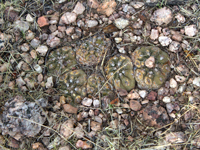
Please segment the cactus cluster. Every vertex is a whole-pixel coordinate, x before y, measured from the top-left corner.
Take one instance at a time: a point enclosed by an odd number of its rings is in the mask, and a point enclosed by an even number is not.
[[[165,81],[170,71],[169,58],[168,54],[160,49],[160,48],[153,46],[149,46],[145,47],[138,47],[132,54],[132,60],[135,66],[136,66],[135,75],[135,79],[137,82],[139,88],[144,89],[157,89],[161,87]]]
[[[124,89],[128,91],[132,90],[135,86],[135,81],[134,76],[133,65],[131,59],[127,56],[120,55],[116,55],[109,59],[105,67],[105,71],[107,79],[114,85],[116,89]]]
[[[81,65],[91,66],[93,65],[97,65],[102,59],[106,50],[109,50],[111,43],[110,39],[106,38],[105,35],[98,35],[100,36],[95,36],[91,37],[88,39],[82,42],[80,46],[77,47],[76,52],[76,58]]]
[[[48,71],[49,74],[55,76],[59,76],[63,74],[64,72],[69,71],[74,67],[77,65],[76,59],[75,57],[75,53],[72,48],[73,47],[65,46],[64,47],[57,49],[54,51],[53,51],[50,53],[48,61],[47,60],[46,64]]]

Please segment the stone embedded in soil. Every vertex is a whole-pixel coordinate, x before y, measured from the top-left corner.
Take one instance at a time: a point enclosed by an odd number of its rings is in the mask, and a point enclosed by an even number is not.
[[[33,23],[34,19],[33,18],[30,14],[27,14],[26,19],[27,22]]]
[[[36,48],[40,45],[41,41],[35,38],[31,41],[30,45],[34,48]]]
[[[49,22],[47,18],[43,16],[42,16],[38,18],[37,22],[39,26],[39,27],[43,27],[49,25]]]
[[[118,120],[114,120],[110,121],[110,126],[109,124],[110,128],[116,129],[120,126],[118,126],[119,124]]]
[[[141,109],[141,105],[138,101],[134,100],[130,100],[130,108],[135,111],[139,111]]]
[[[52,77],[48,77],[47,80],[46,85],[45,83],[46,88],[52,88],[54,84],[53,81],[53,77],[51,76]]]
[[[23,45],[22,43],[21,49],[24,53],[25,52],[29,51],[29,44],[28,43],[24,43]]]
[[[67,12],[65,13],[64,13],[60,19],[60,23],[62,24],[63,23],[67,24],[67,25],[72,23],[76,21],[77,15],[76,13],[71,12]]]
[[[64,111],[68,113],[77,114],[78,108],[71,106],[73,105],[68,104],[64,104],[63,107]]]
[[[102,126],[101,128],[102,124],[94,121],[92,121],[91,124],[91,129],[94,131],[101,131],[101,130]]]
[[[197,86],[200,87],[200,77],[195,77],[192,83]]]
[[[136,90],[132,89],[134,90],[131,90],[127,96],[127,98],[132,99],[139,99],[140,97]]]
[[[100,4],[99,4],[98,0],[88,0],[87,3],[89,7],[96,9],[98,8]]]
[[[176,68],[178,72],[179,72],[183,75],[187,77],[188,75],[189,77],[189,70],[185,65],[179,64]]]
[[[166,96],[163,98],[163,102],[166,103],[170,103],[171,101],[170,97]]]
[[[178,85],[175,79],[173,78],[171,78],[170,81],[170,88],[176,88]]]
[[[160,44],[163,46],[167,46],[172,42],[171,38],[170,38],[166,36],[160,36],[158,40],[159,40]]]
[[[149,126],[156,127],[158,128],[163,127],[163,126],[168,124],[169,122],[169,118],[167,113],[165,109],[162,107],[156,104],[151,105],[150,103],[146,108],[143,109],[143,117],[145,121],[145,125],[146,124]]]
[[[172,35],[172,39],[176,41],[181,42],[183,38],[183,36],[179,33],[176,32],[176,33]]]
[[[77,3],[73,11],[72,12],[76,13],[78,15],[83,13],[85,9],[85,8],[82,3],[78,2]]]
[[[129,21],[128,20],[121,18],[119,18],[114,21],[114,22],[117,28],[120,29],[124,29],[127,25],[128,27]]]
[[[147,99],[150,100],[156,100],[157,97],[157,93],[153,91],[152,91],[148,94]]]
[[[120,89],[120,87],[117,91],[120,96],[124,96],[128,95],[128,92],[124,89]]]
[[[148,94],[146,90],[141,90],[137,93],[139,93],[140,97],[145,98],[147,95]]]
[[[97,99],[95,99],[94,98],[93,103],[94,108],[99,108],[100,106],[100,101]]]
[[[78,139],[79,137],[79,139],[84,137],[84,131],[81,126],[82,125],[80,125],[76,127],[74,131],[75,134]]]
[[[82,101],[82,105],[89,107],[92,105],[93,100],[89,98],[85,97]]]
[[[45,56],[48,50],[48,47],[46,45],[43,45],[39,46],[36,50],[41,56]]]
[[[195,36],[198,32],[198,30],[196,26],[197,25],[188,25],[190,26],[185,26],[185,34],[190,37],[191,37]]]
[[[183,23],[185,22],[185,18],[182,14],[178,13],[175,17],[176,18],[178,22]]]
[[[166,25],[169,24],[172,20],[173,16],[171,10],[168,8],[164,7],[164,8],[159,9],[155,11],[154,12],[151,18],[149,19],[153,22],[156,22],[157,25],[164,25],[162,24]]]
[[[175,76],[176,81],[182,83],[186,81],[186,78],[184,76],[176,75]]]
[[[46,107],[47,105],[47,101],[43,98],[36,100],[37,104],[34,102],[30,102],[25,99],[21,96],[17,96],[5,102],[5,109],[2,114],[2,116],[0,122],[0,127],[2,131],[2,135],[4,135],[9,134],[9,135],[17,140],[24,136],[30,137],[34,137],[35,136],[39,133],[41,129],[41,125],[45,122],[46,118],[42,111],[41,107]],[[32,122],[36,122],[38,124],[36,124]],[[11,116],[16,116],[14,117],[9,117]],[[21,118],[26,118],[24,119],[19,119]]]
[[[170,45],[169,46],[169,51],[176,53],[178,52],[181,46],[179,42],[175,41],[172,41]]]
[[[29,23],[25,21],[23,21],[17,20],[15,23],[14,27],[19,29],[21,32],[25,33],[29,28]]]
[[[153,29],[152,28],[150,37],[152,40],[156,40],[159,36],[159,31],[157,29]]]
[[[64,137],[68,139],[71,134],[72,134],[74,130],[74,126],[75,120],[71,119],[68,120],[61,124],[60,130],[60,134],[64,136]]]
[[[85,26],[91,28],[97,26],[98,25],[98,21],[96,20],[86,20],[85,24],[87,25]]]
[[[187,141],[187,139],[184,133],[182,132],[172,132],[168,134],[167,133],[166,137],[165,137],[167,142],[172,143],[183,143]]]
[[[116,0],[112,0],[106,1],[106,0],[102,2],[99,6],[97,10],[98,13],[99,11],[99,13],[107,15],[108,17],[114,12],[117,5],[118,4],[114,1]]]
[[[78,140],[76,144],[76,148],[89,149],[93,148],[92,147],[92,143],[91,143],[88,141]]]
[[[59,45],[60,43],[60,38],[56,37],[52,35],[49,35],[49,36],[46,42],[48,46],[49,45],[52,49],[52,47],[55,47]]]

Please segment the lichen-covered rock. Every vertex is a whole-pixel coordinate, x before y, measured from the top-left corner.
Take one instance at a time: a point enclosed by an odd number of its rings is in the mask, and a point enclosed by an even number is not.
[[[135,79],[137,82],[139,88],[144,89],[156,89],[160,88],[167,78],[168,75],[170,71],[169,58],[168,54],[157,47],[152,46],[149,46],[145,47],[138,47],[132,54],[132,60],[135,66],[136,66],[135,75]],[[149,65],[147,59],[154,57],[155,61],[153,63],[153,67],[149,67]],[[150,66],[152,66],[152,62],[150,60]]]
[[[124,89],[128,91],[132,90],[135,86],[135,81],[134,76],[133,65],[130,58],[126,56],[120,55],[116,55],[111,58],[110,59],[107,63],[105,67],[105,71],[107,79],[114,85],[116,89]]]
[[[86,74],[81,70],[73,70],[75,71],[67,72],[68,73],[64,74],[64,78],[62,82],[61,80],[60,86],[60,89],[66,94],[67,100],[68,101],[75,101],[76,103],[80,103],[83,97],[84,98],[86,95],[86,82],[87,84]]]
[[[106,79],[102,78],[104,77],[98,74],[93,74],[90,76],[89,77],[87,81],[87,93],[92,96],[93,95],[94,95],[98,92],[102,94],[102,96],[104,96],[108,95],[111,91],[111,86],[110,88],[109,83],[105,84],[106,81],[104,80]]]
[[[95,36],[91,37],[88,39],[84,41],[81,41],[81,45],[77,48],[76,53],[76,58],[80,64],[89,66],[93,65],[97,65],[102,59],[105,52],[107,50],[110,48],[111,43],[110,39],[107,38],[103,35],[99,35],[101,36]]]
[[[37,104],[34,102],[30,102],[25,99],[21,96],[17,96],[7,101],[4,107],[5,108],[1,116],[0,117],[0,127],[3,135],[9,134],[11,136],[17,140],[24,136],[30,137],[34,137],[39,133],[41,129],[41,125],[45,122],[46,118],[46,117],[41,108],[41,107],[45,107],[47,106],[47,102],[46,100],[42,98],[38,100],[36,100]]]
[[[59,76],[65,72],[68,71],[77,65],[76,59],[75,57],[75,53],[72,49],[72,47],[66,46],[64,46],[64,47],[56,49],[57,50],[53,51],[50,53],[48,61],[47,60],[46,64],[48,71],[49,74],[55,76]]]

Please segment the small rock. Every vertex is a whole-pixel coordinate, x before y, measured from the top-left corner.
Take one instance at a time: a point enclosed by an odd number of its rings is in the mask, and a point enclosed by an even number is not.
[[[159,37],[159,33],[157,29],[152,29],[151,32],[150,38],[153,40],[155,40]]]
[[[52,33],[56,31],[57,29],[57,25],[55,24],[51,24],[49,27],[49,28],[51,32]]]
[[[47,80],[46,85],[45,83],[46,88],[52,88],[53,86],[53,77],[51,76],[52,77],[48,77]]]
[[[169,119],[168,115],[166,111],[163,107],[160,106],[155,104],[153,105],[149,104],[143,111],[143,117],[146,122],[147,125],[150,126],[156,127],[158,128],[163,127],[163,126],[168,124],[169,123]]]
[[[104,14],[108,16],[109,16],[114,12],[117,5],[118,4],[114,1],[116,0],[108,0],[110,1],[105,1],[98,7],[97,12]]]
[[[110,122],[110,126],[109,124],[110,128],[117,129],[118,127],[118,120],[113,120],[111,121]]]
[[[36,49],[37,53],[38,51],[41,56],[45,56],[48,50],[48,47],[46,45],[42,45],[40,46]]]
[[[37,52],[35,50],[31,50],[31,52],[30,53],[32,58],[35,59],[37,58]]]
[[[85,9],[85,8],[82,3],[78,2],[77,3],[73,11],[72,12],[76,13],[78,15],[83,13]]]
[[[15,23],[15,28],[18,28],[21,32],[25,33],[29,28],[29,23],[25,21],[23,21],[17,20]]]
[[[48,149],[52,149],[55,148],[57,146],[60,145],[61,138],[59,136],[56,136],[51,143],[48,142],[48,145],[47,146]],[[44,141],[47,142],[47,141]],[[46,139],[47,140],[47,139]]]
[[[26,21],[32,23],[33,23],[34,19],[33,18],[29,13],[26,17]]]
[[[2,72],[2,73],[7,71],[10,67],[10,63],[8,63],[4,62],[2,66],[0,66],[0,72]]]
[[[11,137],[8,139],[8,146],[12,147],[13,148],[18,149],[19,147],[19,142],[15,139]]]
[[[174,17],[176,18],[178,22],[183,23],[185,22],[185,17],[179,13]]]
[[[90,28],[94,27],[98,25],[98,21],[94,20],[86,20],[86,23],[85,21],[86,26]]]
[[[16,80],[16,85],[17,83],[18,87],[21,87],[26,84],[24,80],[23,81],[22,77],[18,77]]]
[[[156,24],[160,25],[164,24],[166,25],[170,23],[173,17],[172,14],[171,10],[165,7],[160,9],[159,9],[155,11],[150,19],[152,22],[156,22]]]
[[[129,21],[125,19],[121,18],[117,18],[119,19],[116,19],[114,23],[115,23],[116,27],[119,29],[124,29],[129,23]]]
[[[181,65],[178,65],[176,69],[177,69],[177,71],[181,73],[181,74],[185,76],[189,76],[189,70],[185,65],[179,64]]]
[[[91,123],[91,129],[94,131],[101,131],[101,125],[103,124],[93,121]]]
[[[35,35],[31,30],[27,30],[29,31],[26,33],[26,40],[30,40],[34,39]]]
[[[142,7],[143,5],[144,7],[144,3],[143,2],[139,2],[135,1],[137,2],[133,1],[129,4],[132,6],[136,9],[138,9]]]
[[[170,45],[169,46],[169,51],[176,53],[178,52],[181,46],[179,42],[175,41],[172,41]]]
[[[195,113],[191,111],[187,111],[189,112],[184,113],[184,120],[187,121],[193,118],[194,114]]]
[[[120,43],[122,40],[122,38],[118,37],[116,37],[115,40],[116,43]]]
[[[193,37],[194,36],[198,33],[198,29],[197,29],[196,25],[188,25],[190,26],[185,26],[185,34],[189,36],[189,37]]]
[[[29,45],[27,43],[23,43],[25,44],[22,44],[21,49],[24,53],[25,52],[29,51]]]
[[[63,146],[59,147],[59,150],[71,150],[71,148],[68,144],[67,146]]]
[[[175,76],[176,81],[182,83],[186,81],[186,78],[184,76],[176,75]]]
[[[82,101],[82,105],[90,107],[93,101],[92,99],[85,97]]]
[[[84,132],[81,126],[77,126],[74,131],[75,134],[78,139],[79,137],[79,139],[84,137]]]
[[[94,108],[99,108],[100,106],[100,101],[97,99],[95,99],[94,98],[93,103]]]
[[[74,107],[69,104],[64,104],[63,107],[64,111],[68,113],[77,114],[78,108]]]
[[[74,127],[74,123],[76,122],[72,119],[70,119],[68,120],[63,123],[62,124],[60,128],[60,134],[64,136],[65,138],[69,138],[69,136],[73,133]]]
[[[195,85],[199,87],[200,87],[200,77],[196,77],[195,79],[194,77],[193,84]]]
[[[123,112],[121,108],[117,108],[116,111],[118,114],[122,114]]]
[[[130,100],[130,108],[135,111],[139,111],[141,109],[141,105],[138,101],[134,100]]]
[[[98,0],[88,0],[87,3],[89,7],[96,9],[99,7],[99,3]]]
[[[160,44],[163,46],[167,46],[172,42],[171,38],[170,38],[166,36],[160,36],[158,40],[159,40]]]
[[[34,48],[36,48],[40,45],[41,41],[35,38],[31,41],[30,45]]]
[[[149,68],[153,68],[155,64],[155,58],[152,56],[150,56],[145,62],[145,66]]]
[[[74,27],[68,27],[65,31],[67,35],[70,35],[74,33]]]
[[[157,94],[156,92],[152,91],[148,94],[147,99],[150,100],[156,100]]]
[[[37,71],[35,72],[42,73],[42,67],[40,65],[36,64],[35,66],[34,64],[34,69]]]
[[[76,144],[76,146],[77,148],[88,149],[92,148],[92,143],[91,143],[88,141],[86,141],[78,140]]]
[[[60,20],[61,23],[70,24],[76,21],[77,15],[76,13],[71,12],[67,12],[63,14]]]
[[[172,39],[176,41],[181,42],[183,38],[181,34],[177,33],[175,33],[174,35],[173,33]]]
[[[38,18],[37,22],[39,26],[39,27],[43,27],[49,25],[49,22],[47,18],[43,16],[42,16]]]
[[[42,149],[44,149],[44,145],[43,147],[42,143],[38,142],[32,144],[32,149],[44,150]]]
[[[47,46],[48,44],[51,48],[54,47],[58,46],[60,43],[60,39],[57,37],[50,35],[47,40],[46,43],[47,41]]]
[[[166,96],[163,98],[163,102],[166,103],[170,103],[171,101],[170,97]]]
[[[127,98],[132,99],[139,99],[140,97],[138,93],[134,90],[131,90],[127,96]]]
[[[37,79],[40,84],[43,80],[43,75],[41,74],[39,74],[37,78]]]
[[[175,79],[171,78],[170,81],[170,87],[172,88],[176,88],[178,85]]]
[[[124,89],[118,88],[117,91],[120,96],[124,96],[128,95],[128,92]]]
[[[183,132],[172,132],[166,135],[166,141],[170,143],[182,143],[186,142],[186,140],[185,136]]]
[[[147,91],[145,90],[140,90],[139,93],[140,97],[145,98],[147,95]]]

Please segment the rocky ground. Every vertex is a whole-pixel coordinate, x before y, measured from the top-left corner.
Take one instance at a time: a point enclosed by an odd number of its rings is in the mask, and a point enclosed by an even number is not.
[[[77,1],[57,0],[12,1],[8,0],[0,3],[1,14],[0,21],[0,115],[0,149],[36,149],[40,150],[53,149],[63,150],[78,149],[93,149],[97,150],[108,149],[141,149],[146,150],[163,149],[200,149],[200,124],[199,120],[200,86],[200,72],[199,25],[200,5],[198,0],[161,1],[151,0],[142,1],[118,0],[108,0],[104,1],[90,0]]]

